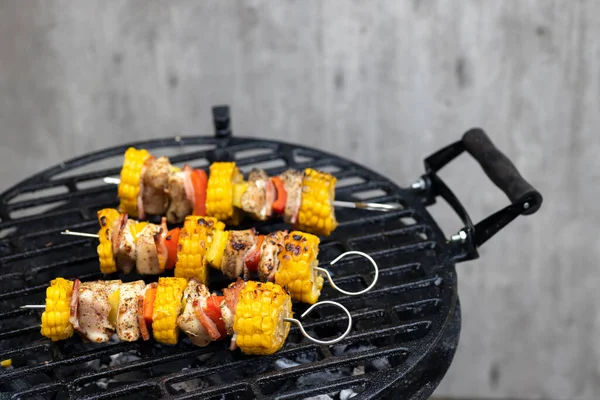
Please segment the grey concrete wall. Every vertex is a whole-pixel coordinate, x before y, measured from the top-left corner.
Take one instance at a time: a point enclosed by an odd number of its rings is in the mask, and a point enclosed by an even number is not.
[[[600,399],[600,312],[598,287],[600,154],[600,1],[538,0],[504,1],[446,1],[442,0],[334,1],[63,1],[0,0],[0,188],[5,188],[43,168],[76,155],[131,140],[211,132],[210,105],[225,103],[232,105],[235,133],[307,143],[355,159],[405,185],[422,173],[422,157],[457,138],[471,126],[483,126],[546,198],[540,214],[520,219],[482,248],[480,260],[459,266],[459,289],[464,309],[464,329],[457,357],[438,393],[445,395]],[[482,218],[508,202],[465,157],[443,173],[476,219]],[[450,234],[460,223],[446,209],[432,210]]]

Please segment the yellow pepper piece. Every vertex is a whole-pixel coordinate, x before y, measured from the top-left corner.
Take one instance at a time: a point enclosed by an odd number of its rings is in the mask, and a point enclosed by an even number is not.
[[[229,233],[226,231],[215,231],[214,234],[212,243],[206,255],[206,259],[210,266],[216,269],[221,270],[221,264],[224,252],[228,242],[229,238]]]
[[[116,328],[117,322],[120,294],[120,289],[118,289],[113,292],[109,294],[108,299],[111,309],[108,316],[108,320],[111,325]]]
[[[237,183],[233,185],[233,203],[234,207],[241,209],[242,207],[241,200],[242,196],[246,191],[248,187],[248,183],[246,182],[240,182],[242,183]]]
[[[141,222],[136,222],[135,224],[131,224],[130,227],[130,231],[133,237],[135,243],[137,240],[138,236],[141,232],[148,224],[148,222],[143,221]]]

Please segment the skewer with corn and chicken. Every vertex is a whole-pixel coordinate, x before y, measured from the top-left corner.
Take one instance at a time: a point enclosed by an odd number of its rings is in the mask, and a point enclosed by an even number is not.
[[[76,332],[86,341],[101,343],[109,341],[115,333],[121,341],[149,340],[152,335],[157,342],[172,345],[178,342],[180,330],[184,332],[194,345],[203,347],[232,335],[230,350],[239,348],[243,353],[261,355],[273,354],[282,347],[288,335],[291,323],[297,324],[304,335],[311,341],[322,344],[336,343],[344,338],[350,331],[352,322],[350,312],[339,303],[326,301],[313,305],[302,316],[308,313],[318,304],[330,304],[340,307],[349,317],[348,329],[340,337],[327,341],[315,339],[306,334],[300,322],[293,317],[291,296],[284,288],[272,282],[264,283],[239,279],[223,291],[223,296],[211,294],[206,286],[194,279],[160,277],[157,283],[146,284],[142,281],[124,283],[119,280],[84,282],[59,278],[52,280],[46,292],[45,306],[25,306],[21,308],[44,308],[41,319],[41,334],[53,341],[66,340]]]
[[[264,170],[253,168],[246,181],[234,162],[216,162],[211,165],[209,175],[202,169],[193,169],[186,164],[183,169],[173,166],[165,156],[157,158],[144,149],[129,148],[125,153],[120,179],[105,178],[105,182],[118,184],[118,195],[120,199],[120,210],[135,218],[145,219],[147,215],[164,215],[169,223],[181,223],[187,215],[210,216],[234,226],[239,224],[245,213],[257,220],[265,221],[275,215],[279,215],[296,230],[327,236],[338,226],[333,207],[337,206],[387,211],[395,209],[395,205],[371,203],[335,201],[335,187],[337,180],[333,175],[310,168],[300,171],[290,169],[275,177],[269,177]]]
[[[337,287],[326,269],[318,267],[319,237],[299,231],[278,231],[265,235],[258,234],[254,229],[226,231],[223,223],[211,217],[187,216],[182,229],[167,230],[164,217],[161,225],[131,220],[115,209],[102,209],[97,213],[100,224],[98,252],[101,271],[106,275],[119,270],[129,274],[135,266],[139,274],[160,274],[166,269],[174,269],[174,277],[193,278],[204,284],[208,283],[209,267],[217,269],[230,278],[257,276],[261,282],[274,282],[287,288],[294,300],[313,304],[318,300],[324,281],[322,273],[327,277],[332,287],[345,294],[354,295],[365,293],[375,285],[378,277],[378,267],[374,260],[365,253],[354,251],[344,253],[331,262],[331,266],[347,255],[356,254],[368,258],[375,270],[374,279],[370,286],[358,292],[349,292]],[[64,232],[70,234],[79,234],[75,232]]]

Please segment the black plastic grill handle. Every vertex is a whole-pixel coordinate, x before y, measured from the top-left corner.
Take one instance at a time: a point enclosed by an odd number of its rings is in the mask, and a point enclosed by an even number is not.
[[[493,183],[505,193],[513,204],[527,201],[530,206],[521,213],[527,215],[535,213],[540,208],[542,201],[542,196],[535,188],[524,179],[511,161],[499,150],[498,150],[484,131],[478,128],[474,128],[465,133],[462,138],[462,142],[466,151],[476,160]],[[533,199],[528,201],[526,199]]]
[[[478,258],[477,248],[484,243],[513,220],[520,215],[529,215],[535,213],[541,206],[543,199],[541,194],[523,178],[513,163],[499,150],[495,146],[482,129],[474,128],[465,133],[461,140],[443,148],[425,159],[426,174],[422,176],[421,182],[412,187],[417,190],[425,205],[434,204],[437,196],[443,197],[459,216],[465,225],[458,233],[450,238],[453,257],[457,262]],[[468,213],[456,196],[437,174],[440,169],[465,151],[469,153],[476,160],[493,183],[507,195],[511,203],[507,206],[474,225]]]

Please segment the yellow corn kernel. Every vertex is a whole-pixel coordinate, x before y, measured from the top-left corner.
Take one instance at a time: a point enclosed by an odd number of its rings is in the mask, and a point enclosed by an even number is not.
[[[174,276],[187,279],[194,278],[204,284],[208,284],[208,270],[205,256],[208,245],[208,239],[207,230],[204,225],[197,224],[200,217],[191,216],[185,217],[184,225],[180,232],[179,237],[177,257],[177,261],[174,272]]]
[[[236,344],[245,354],[267,355],[272,354],[282,347],[289,333],[290,324],[282,319],[292,317],[292,300],[284,288],[271,282],[263,283],[252,281],[248,281],[240,292],[235,311],[233,330],[236,334]]]
[[[11,366],[12,366],[12,359],[8,359],[0,361],[0,366],[5,367],[3,368],[7,368]]]
[[[176,344],[178,339],[179,331],[176,320],[182,309],[182,302],[183,292],[187,284],[187,280],[182,278],[165,278],[161,277],[158,281],[156,296],[154,303],[152,328],[154,337],[157,342],[168,344]]]
[[[140,183],[142,171],[146,160],[152,155],[145,149],[138,150],[130,146],[126,151],[124,155],[124,161],[120,176],[120,183],[118,189],[118,194],[120,201],[120,211],[125,213],[134,218],[138,216],[138,197],[140,189]]]
[[[63,340],[72,336],[73,332],[73,325],[69,322],[70,308],[70,302],[73,290],[73,281],[66,280],[62,278],[57,278],[52,280],[50,285],[46,291],[46,307],[42,315],[41,334],[49,338],[53,341]]]
[[[275,282],[280,285],[286,287],[290,293],[292,299],[306,303],[313,304],[317,302],[324,282],[323,277],[313,268],[318,265],[318,248],[320,241],[318,237],[314,235],[297,231],[293,231],[285,236],[283,250],[279,252],[278,256],[280,264],[275,275]]]
[[[308,168],[306,168],[302,184],[302,194],[297,223],[294,225],[294,229],[313,233],[317,235],[329,236],[337,226],[333,204],[335,196],[335,187],[337,180],[333,175]]]
[[[242,215],[240,210],[234,207],[234,185],[243,181],[243,176],[236,166],[235,162],[216,162],[211,165],[209,177],[207,185],[206,202],[206,214],[228,223],[239,224]]]
[[[205,229],[207,235],[208,243],[212,243],[213,236],[216,231],[224,231],[226,224],[220,221],[216,218],[203,216],[204,217],[198,217],[194,217],[197,221],[197,225],[204,229]]]
[[[100,269],[103,274],[108,274],[116,272],[116,263],[112,249],[112,231],[115,223],[120,217],[118,210],[110,208],[98,210],[97,215],[100,226],[100,229],[98,233],[99,239],[99,243],[97,247],[97,251],[99,258]]]

